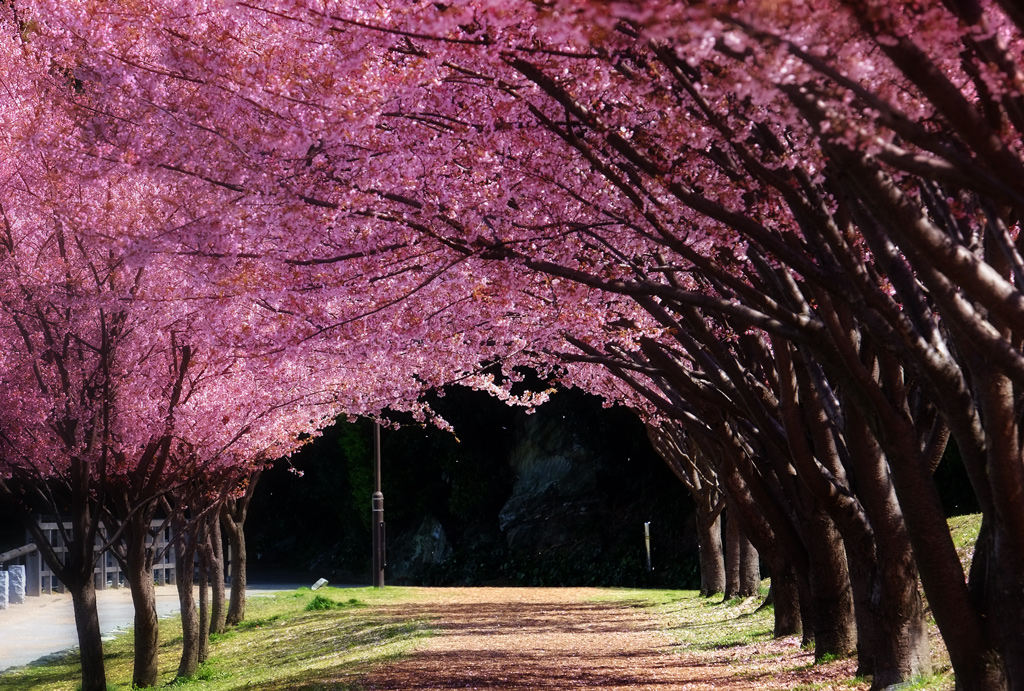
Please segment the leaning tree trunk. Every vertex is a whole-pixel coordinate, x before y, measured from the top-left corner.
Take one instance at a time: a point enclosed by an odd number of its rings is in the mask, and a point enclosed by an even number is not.
[[[861,442],[849,450],[850,458],[856,465],[855,490],[873,527],[873,534],[857,539],[852,533],[846,540],[852,580],[854,586],[858,624],[858,675],[872,677],[872,689],[883,689],[929,673],[931,669],[928,636],[923,604],[918,587],[917,567],[903,517],[881,449],[871,437],[866,422],[853,404],[846,407],[847,437]]]
[[[886,459],[853,401],[845,401],[842,434],[836,434],[839,421],[827,411],[822,398],[836,396],[825,376],[814,376],[810,365],[814,359],[781,343],[776,349],[783,417],[790,441],[791,458],[806,487],[829,515],[843,539],[853,596],[857,635],[858,676],[872,676],[875,689],[902,683],[929,671],[928,641],[921,600],[917,590],[917,574],[906,529],[887,469]],[[862,363],[852,343],[844,352],[847,373],[873,387],[875,377]],[[838,338],[849,338],[849,334],[839,329],[837,320],[834,330]],[[841,307],[832,307],[838,319],[846,315]],[[829,304],[827,296],[821,295],[822,304]]]
[[[656,424],[650,422],[646,426],[648,437],[653,447],[694,498],[696,507],[695,516],[698,537],[702,596],[708,597],[725,591],[726,580],[722,539],[722,513],[725,503],[723,492],[717,481],[717,473],[712,463],[688,438],[687,433],[677,421],[664,420]]]
[[[773,507],[773,499],[763,488],[747,482],[747,476],[756,482],[756,474],[734,447],[731,454],[726,451],[719,460],[720,475],[727,493],[736,510],[734,514],[746,528],[746,532],[757,544],[763,554],[769,555],[776,601],[774,635],[780,637],[803,633],[805,644],[814,628],[802,624],[814,609],[809,596],[808,565],[806,550],[784,512],[778,507]],[[769,520],[767,513],[771,509],[775,520]]]
[[[92,511],[95,507],[92,500],[102,501],[102,491],[91,486],[88,464],[80,458],[73,458],[71,464],[71,535],[64,537],[67,550],[59,556],[35,517],[4,480],[0,476],[0,496],[12,506],[19,508],[19,516],[26,529],[33,537],[43,560],[71,594],[79,647],[82,683],[81,691],[106,691],[107,686],[101,633],[98,614],[93,570],[96,559],[95,544],[98,525]],[[58,513],[56,506],[52,506],[51,511]]]
[[[1000,651],[1009,689],[1024,689],[1024,471],[1021,415],[1020,388],[1006,376],[988,367],[983,359],[972,353],[968,359],[975,378],[981,412],[986,423],[986,464],[984,473],[991,493],[991,509],[984,512],[969,579],[970,590],[981,611],[985,637],[991,649]]]
[[[998,691],[1012,688],[1006,677],[1003,654],[986,633],[989,618],[982,616],[975,597],[969,590],[960,561],[955,549],[931,469],[922,461],[920,448],[911,429],[895,415],[881,415],[885,433],[879,439],[888,458],[893,483],[906,524],[921,582],[932,612],[950,656],[957,681],[957,688],[969,691]],[[884,408],[875,407],[875,412],[888,413]]]

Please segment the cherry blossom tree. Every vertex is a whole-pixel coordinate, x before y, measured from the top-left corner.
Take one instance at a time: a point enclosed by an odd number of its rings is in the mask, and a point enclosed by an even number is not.
[[[80,83],[79,111],[97,155],[197,183],[197,189],[224,194],[222,232],[177,234],[194,255],[216,258],[225,276],[259,257],[266,273],[312,288],[330,283],[375,296],[355,310],[326,308],[322,292],[263,298],[275,314],[303,313],[341,343],[359,342],[357,330],[401,301],[410,301],[392,346],[406,354],[442,331],[459,337],[430,343],[439,364],[422,382],[472,375],[464,357],[527,357],[553,349],[566,331],[585,344],[622,319],[634,326],[619,342],[658,336],[692,340],[694,311],[727,316],[738,335],[750,328],[769,335],[790,429],[809,428],[811,449],[789,449],[829,470],[841,434],[871,433],[857,463],[872,463],[876,488],[856,496],[865,507],[877,493],[897,526],[904,524],[924,586],[963,688],[1014,688],[1024,677],[1019,641],[1022,465],[1019,444],[1021,258],[1017,243],[1020,162],[1020,14],[1010,5],[966,2],[785,4],[556,3],[500,5],[468,1],[426,5],[409,2],[328,7],[299,1],[232,5],[197,1],[93,13],[92,3],[26,3],[35,24],[23,26],[28,40]],[[958,442],[985,518],[969,585],[958,561],[931,478],[932,460],[949,433]],[[807,465],[799,481],[816,484],[822,468]],[[793,415],[805,403],[821,423]]]
[[[411,271],[403,256],[385,264],[382,274],[361,271],[368,252],[290,260],[260,272],[258,246],[242,253],[232,243],[232,223],[249,223],[259,209],[244,207],[238,215],[205,213],[226,204],[224,190],[162,168],[136,168],[109,156],[101,133],[67,117],[68,98],[83,86],[70,69],[48,61],[26,38],[32,23],[13,18],[20,37],[4,44],[13,74],[27,77],[9,106],[2,202],[4,225],[4,390],[11,402],[2,419],[4,493],[13,498],[8,480],[34,489],[55,515],[69,512],[72,524],[66,563],[37,536],[47,561],[74,595],[83,661],[83,689],[105,688],[93,579],[101,521],[112,546],[121,543],[136,606],[136,687],[156,683],[157,626],[153,594],[150,522],[162,503],[200,476],[210,480],[225,470],[240,469],[283,454],[339,413],[373,414],[387,407],[411,407],[430,382],[472,375],[479,360],[464,368],[458,332],[441,331],[451,357],[440,359],[441,345],[424,343],[431,331],[409,314],[391,309],[397,292],[410,290],[395,278]],[[334,298],[324,298],[320,266],[329,264]],[[320,296],[315,307],[301,305],[303,288]],[[283,295],[276,271],[287,273],[289,295]],[[384,337],[371,337],[370,317]],[[182,660],[185,675],[194,661]]]

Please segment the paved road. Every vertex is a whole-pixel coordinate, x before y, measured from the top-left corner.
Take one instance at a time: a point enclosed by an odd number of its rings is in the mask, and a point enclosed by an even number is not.
[[[10,668],[26,665],[77,646],[77,637],[70,595],[53,594],[26,598],[26,604],[11,605],[5,610],[0,610],[0,674]],[[105,639],[132,625],[134,614],[129,589],[98,591],[97,598],[101,629]],[[271,578],[251,584],[247,591],[250,595],[298,588],[312,585],[316,578],[311,578],[306,582]],[[179,612],[178,600],[175,585],[157,586],[157,609],[159,616],[164,617]]]

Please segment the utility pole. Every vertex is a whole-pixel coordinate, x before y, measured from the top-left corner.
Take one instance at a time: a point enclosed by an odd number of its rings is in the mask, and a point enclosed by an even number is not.
[[[381,490],[381,461],[380,438],[380,423],[375,421],[374,434],[374,466],[375,490],[372,496],[372,516],[373,558],[373,587],[384,588],[384,569],[386,565],[385,552],[385,530],[383,500],[383,494]]]

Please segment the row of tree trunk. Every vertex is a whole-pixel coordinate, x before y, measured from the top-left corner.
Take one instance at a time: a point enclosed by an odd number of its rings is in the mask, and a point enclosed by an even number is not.
[[[199,665],[207,659],[209,633],[223,633],[228,626],[236,626],[245,619],[247,559],[244,526],[249,504],[259,473],[250,478],[241,494],[223,497],[198,512],[184,508],[203,504],[189,502],[179,489],[177,506],[170,498],[132,505],[126,492],[118,495],[127,517],[124,521],[111,520],[117,509],[110,511],[89,502],[89,483],[80,483],[81,496],[72,498],[69,531],[58,521],[66,551],[57,553],[28,510],[22,517],[49,568],[72,596],[81,659],[83,691],[106,691],[107,685],[97,605],[94,568],[104,549],[110,549],[119,563],[130,589],[134,608],[134,648],[133,687],[151,687],[158,683],[159,621],[157,617],[154,566],[164,556],[154,548],[155,534],[153,519],[160,510],[172,528],[173,538],[165,548],[175,548],[175,571],[183,628],[183,650],[177,675],[180,679],[194,677]],[[104,522],[109,542],[97,549],[97,537]],[[8,484],[0,482],[0,493],[8,499],[16,499]],[[195,599],[195,573],[199,574],[199,601]],[[232,558],[225,566],[225,547]],[[231,581],[230,595],[225,586],[226,579]],[[198,493],[187,499],[199,500]]]

